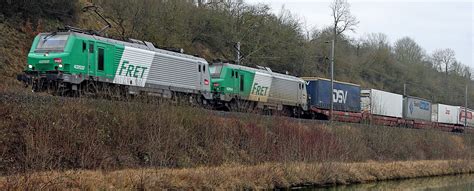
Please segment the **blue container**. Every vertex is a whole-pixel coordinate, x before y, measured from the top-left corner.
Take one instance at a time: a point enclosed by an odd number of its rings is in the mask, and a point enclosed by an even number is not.
[[[347,83],[342,82],[334,81],[334,87],[332,95],[334,110],[337,111],[360,112],[361,108],[360,103],[360,92],[361,90],[359,85]],[[331,94],[330,91],[331,87],[331,83],[329,79],[315,78],[303,78],[306,82],[306,87],[308,95],[308,103],[311,108],[326,109],[330,109]]]

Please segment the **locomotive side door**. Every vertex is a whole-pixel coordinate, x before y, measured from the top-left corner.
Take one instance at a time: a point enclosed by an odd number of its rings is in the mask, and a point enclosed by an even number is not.
[[[302,97],[302,83],[298,82],[297,81],[298,87],[298,88],[296,92],[297,92],[297,98],[296,96],[297,100],[296,98],[297,103],[301,103]]]
[[[105,77],[106,71],[106,46],[100,43],[96,43],[96,59],[95,65],[94,65],[96,69],[95,71],[96,73],[96,77]]]
[[[233,91],[234,96],[238,96],[240,92],[240,84],[239,71],[237,69],[233,69],[232,71]]]
[[[244,93],[245,89],[245,77],[244,73],[246,72],[241,71],[238,76],[238,87],[239,97],[241,97],[245,95]]]
[[[96,76],[96,62],[95,49],[96,51],[95,42],[93,41],[89,41],[88,44],[88,62],[87,66],[88,72],[88,76]]]
[[[201,91],[206,92],[210,91],[210,85],[211,87],[210,80],[209,65],[205,63],[202,63],[201,81],[202,85],[200,88]]]
[[[198,82],[196,84],[196,89],[201,90],[203,86],[203,81],[202,83],[203,78],[202,74],[203,70],[202,66],[203,68],[203,65],[201,63],[197,62],[196,61],[197,69],[197,78]]]

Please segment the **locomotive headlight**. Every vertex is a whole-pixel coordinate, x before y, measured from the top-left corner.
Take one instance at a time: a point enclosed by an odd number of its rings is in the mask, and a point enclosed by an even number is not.
[[[58,65],[60,69],[61,68],[64,66],[61,64]]]
[[[28,65],[28,68],[31,69],[34,67],[32,65]]]

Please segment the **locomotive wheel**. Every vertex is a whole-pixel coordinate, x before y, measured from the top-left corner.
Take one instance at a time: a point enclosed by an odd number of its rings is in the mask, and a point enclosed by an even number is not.
[[[229,110],[229,111],[236,112],[240,112],[253,113],[255,110],[255,103],[253,102],[241,100],[233,100],[228,104]]]
[[[70,85],[65,83],[59,82],[57,84],[57,88],[55,90],[53,95],[62,96],[69,96],[70,94]]]
[[[85,83],[85,87],[82,87],[81,92],[81,96],[92,97],[94,97],[97,93],[97,87],[95,83],[93,82],[88,81],[86,82]]]

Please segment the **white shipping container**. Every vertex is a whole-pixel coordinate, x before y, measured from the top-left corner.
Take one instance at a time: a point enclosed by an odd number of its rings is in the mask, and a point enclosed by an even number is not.
[[[374,89],[368,90],[361,90],[361,105],[362,111],[367,111],[374,115],[377,115],[393,117],[402,118],[403,114],[403,96],[399,94],[392,93]]]
[[[457,124],[459,121],[459,114],[460,108],[459,106],[455,106],[440,104],[433,104],[432,107],[432,121],[435,122],[450,124]]]

